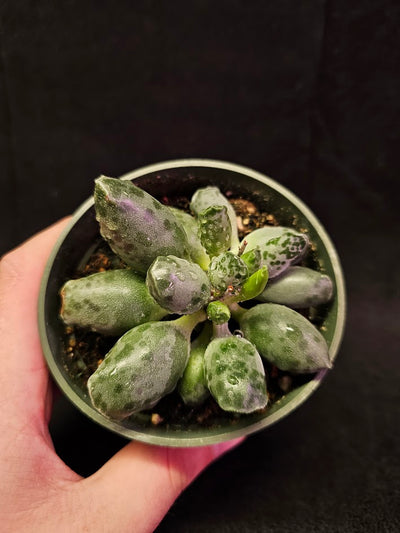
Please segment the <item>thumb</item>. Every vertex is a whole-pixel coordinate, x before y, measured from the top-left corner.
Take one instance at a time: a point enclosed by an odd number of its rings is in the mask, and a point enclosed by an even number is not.
[[[95,520],[101,517],[103,530],[150,532],[154,530],[184,488],[188,486],[200,472],[216,459],[239,444],[244,439],[240,438],[225,443],[194,448],[174,448],[154,446],[132,441],[106,463],[102,468],[89,478],[80,481],[90,493],[91,501],[98,502],[99,506],[110,505],[108,512],[99,512],[92,507]],[[108,518],[113,520],[108,526],[103,522]]]

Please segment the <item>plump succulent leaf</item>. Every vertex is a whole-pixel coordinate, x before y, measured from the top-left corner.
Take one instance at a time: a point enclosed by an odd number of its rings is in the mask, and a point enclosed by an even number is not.
[[[268,400],[265,377],[265,373],[261,358],[256,349],[249,341],[243,338],[234,336],[216,338],[211,341],[206,350],[204,356],[207,384],[212,395],[222,409],[240,413],[249,413],[264,408],[267,404]]]
[[[238,318],[241,330],[246,338],[254,344],[262,357],[277,367],[282,370],[298,373],[314,372],[324,368],[331,368],[327,343],[319,331],[302,315],[292,309],[279,304],[265,303],[256,306],[239,314]]]
[[[108,354],[104,360],[88,381],[88,389],[93,404],[104,416],[120,419],[124,418],[136,412],[152,407],[165,395],[172,391],[175,387],[184,370],[189,354],[189,340],[169,322],[152,322],[147,324],[139,325],[122,336]]]
[[[226,252],[224,253],[212,258],[208,273],[212,287],[217,291],[221,293],[225,292],[230,285],[233,288],[239,287],[248,277],[248,270],[247,266],[241,258],[232,252]]]
[[[207,385],[204,366],[204,353],[210,341],[212,333],[211,323],[207,323],[204,327],[201,333],[191,344],[189,359],[183,375],[178,384],[178,391],[185,404],[192,406],[197,406],[202,404],[210,394]]]
[[[136,271],[145,275],[148,268],[155,258],[160,255],[174,255],[190,260],[189,245],[186,234],[181,223],[170,209],[159,202],[148,193],[128,181],[102,176],[96,180],[94,196],[95,201],[96,217],[99,223],[101,233],[114,252]]]
[[[261,252],[262,266],[267,266],[270,279],[280,275],[292,265],[298,262],[303,258],[309,247],[309,239],[306,235],[287,228],[267,227],[268,231],[264,232],[256,229],[254,233],[259,232],[257,238],[250,233],[246,238],[248,251],[259,245]],[[277,233],[275,237],[269,237],[273,232]]]
[[[199,213],[198,218],[200,240],[206,251],[209,256],[212,257],[216,256],[228,250],[231,245],[231,239],[232,229],[226,206],[211,206]]]
[[[160,307],[150,295],[143,278],[129,269],[120,269],[96,273],[86,277],[66,282],[60,292],[62,303],[60,315],[66,325],[75,325],[108,335],[119,335],[138,325],[148,321],[159,320],[167,315],[168,311]]]
[[[273,238],[279,237],[288,231],[292,231],[292,228],[287,227],[283,226],[270,226],[268,225],[254,230],[245,236],[241,243],[242,248],[246,242],[245,252],[247,253],[257,247],[263,248],[267,242]]]
[[[146,283],[150,293],[158,304],[172,313],[183,314],[190,314],[199,310],[205,306],[211,297],[211,287],[209,279],[207,275],[198,264],[170,255],[157,257],[148,270],[146,278]]]
[[[199,228],[197,219],[179,208],[170,207],[173,213],[180,222],[187,236],[189,246],[189,250],[192,261],[200,265],[203,270],[207,270],[210,262],[210,259],[205,250],[201,242],[199,235]]]
[[[88,389],[91,400],[95,408],[107,417],[118,419],[123,419],[136,412],[153,407],[160,399],[174,389],[183,373],[188,360],[190,347],[190,336],[193,329],[198,322],[205,319],[205,313],[201,311],[195,315],[187,316],[171,321],[151,322],[137,326],[123,335],[112,348],[98,368],[90,377],[88,381]]]
[[[231,226],[231,240],[230,247],[233,252],[237,253],[239,248],[239,242],[237,224],[237,219],[235,211],[229,201],[216,186],[209,186],[207,187],[198,189],[192,197],[190,205],[191,211],[198,216],[200,213],[209,207],[214,206],[226,206]]]
[[[329,276],[306,267],[294,266],[287,269],[283,275],[275,280],[272,280],[266,287],[263,292],[256,297],[259,301],[276,303],[285,305],[292,308],[306,308],[312,306],[316,306],[327,303],[331,300],[333,293],[333,283]]]

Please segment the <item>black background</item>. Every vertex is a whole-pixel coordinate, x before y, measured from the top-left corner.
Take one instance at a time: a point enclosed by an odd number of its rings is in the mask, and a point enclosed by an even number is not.
[[[300,409],[276,425],[251,437],[239,448],[209,468],[180,498],[159,527],[159,532],[326,531],[399,531],[400,366],[399,333],[399,250],[398,185],[400,165],[399,124],[400,4],[393,0],[349,2],[345,0],[207,1],[32,1],[0,1],[0,193],[0,252],[6,251],[40,229],[71,212],[92,193],[93,179],[102,173],[114,177],[143,165],[180,157],[209,157],[247,165],[276,179],[299,195],[322,221],[337,247],[346,277],[349,307],[346,334],[334,369],[314,396]],[[63,399],[56,406],[51,428],[57,450],[65,461],[82,475],[89,475],[126,441],[92,425]]]

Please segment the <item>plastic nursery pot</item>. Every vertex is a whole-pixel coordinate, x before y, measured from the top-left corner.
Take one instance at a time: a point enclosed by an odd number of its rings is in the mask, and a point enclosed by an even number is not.
[[[222,416],[209,427],[193,424],[154,425],[138,417],[132,417],[119,422],[108,419],[92,407],[86,388],[71,374],[65,349],[65,328],[59,316],[60,304],[59,291],[64,282],[74,276],[79,265],[83,264],[101,240],[98,224],[95,218],[93,199],[89,199],[78,209],[68,226],[58,240],[49,260],[43,278],[39,303],[39,323],[42,346],[50,370],[57,384],[73,404],[92,420],[124,437],[158,445],[177,446],[196,446],[217,443],[253,433],[278,421],[298,407],[315,391],[326,374],[327,370],[308,376],[295,388],[261,412],[235,418]],[[201,159],[187,159],[160,163],[145,167],[124,175],[122,179],[131,180],[157,198],[183,196],[190,198],[196,189],[209,185],[216,185],[225,194],[250,200],[261,210],[273,214],[280,225],[290,226],[308,233],[313,246],[314,266],[330,276],[334,284],[334,296],[332,302],[323,308],[320,329],[329,346],[331,361],[335,360],[343,334],[345,318],[345,292],[343,275],[336,251],[327,233],[312,212],[291,192],[273,180],[248,168],[225,162]]]

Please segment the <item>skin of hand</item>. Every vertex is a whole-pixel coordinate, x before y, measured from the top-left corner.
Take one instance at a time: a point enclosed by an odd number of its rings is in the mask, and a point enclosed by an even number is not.
[[[173,448],[152,446],[132,441],[117,453],[96,472],[88,478],[82,478],[70,469],[56,454],[48,429],[52,405],[52,383],[42,354],[37,323],[37,305],[40,283],[46,262],[58,236],[69,220],[65,219],[30,239],[1,259],[0,266],[0,403],[1,407],[0,430],[0,511],[2,530],[21,533],[26,531],[45,532],[57,531],[152,532],[181,492],[209,464],[239,443],[240,439],[217,445],[194,448]]]

